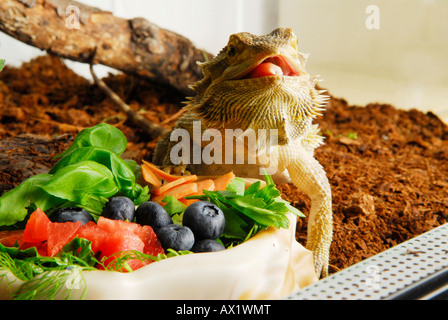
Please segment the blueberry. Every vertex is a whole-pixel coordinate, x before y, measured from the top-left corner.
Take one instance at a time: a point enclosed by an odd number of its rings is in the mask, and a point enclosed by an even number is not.
[[[109,200],[106,205],[103,209],[102,214],[103,217],[115,220],[127,220],[133,223],[135,216],[135,206],[133,202],[128,198],[119,196],[120,197],[114,197]]]
[[[76,222],[80,221],[83,225],[90,221],[94,221],[93,216],[83,208],[75,207],[66,207],[64,208],[60,208],[53,212],[50,217],[52,222],[56,222],[60,223],[67,222]]]
[[[136,223],[143,225],[148,225],[152,227],[156,233],[162,227],[171,224],[173,224],[173,220],[162,206],[155,202],[150,201],[140,204],[135,212]]]
[[[197,241],[194,245],[191,250],[192,251],[196,253],[201,252],[214,252],[218,251],[225,250],[225,248],[222,244],[215,240],[209,239],[202,239],[204,240]]]
[[[170,248],[177,251],[180,250],[190,250],[194,244],[195,240],[193,233],[190,228],[183,226],[175,224],[170,224],[160,228],[157,233],[157,236],[164,250],[166,250]]]
[[[212,203],[205,201],[198,201],[188,206],[185,210],[183,217],[183,225],[189,227],[193,232],[197,240],[206,239],[216,239],[223,234],[225,227],[225,218],[221,209]]]

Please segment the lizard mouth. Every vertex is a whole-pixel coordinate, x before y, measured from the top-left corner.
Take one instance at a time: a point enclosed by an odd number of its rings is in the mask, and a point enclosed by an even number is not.
[[[265,77],[272,76],[299,76],[302,74],[295,65],[287,58],[281,55],[269,57],[263,60],[258,64],[254,67],[245,72],[239,79],[249,79]]]

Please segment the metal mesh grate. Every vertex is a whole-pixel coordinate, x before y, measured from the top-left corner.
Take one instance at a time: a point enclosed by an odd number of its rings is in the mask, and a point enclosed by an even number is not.
[[[377,300],[382,299],[418,299],[447,298],[448,292],[448,223],[433,230],[405,242],[332,275],[291,295],[287,299],[292,300],[315,299],[329,300],[354,299],[360,299],[364,300],[371,299]]]

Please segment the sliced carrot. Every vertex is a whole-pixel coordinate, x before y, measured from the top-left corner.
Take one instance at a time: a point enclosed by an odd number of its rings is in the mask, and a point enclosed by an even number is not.
[[[157,188],[152,191],[152,194],[156,196],[164,193],[170,189],[171,189],[179,185],[190,182],[193,182],[197,180],[197,176],[195,175],[191,175],[187,176],[182,176],[182,177],[178,179],[164,184]]]
[[[182,199],[177,199],[181,202],[187,206],[188,206],[195,202],[200,201],[197,199],[190,199],[180,198]],[[192,195],[194,195],[193,193]]]
[[[186,183],[182,184],[170,189],[163,193],[152,198],[151,200],[158,203],[162,203],[163,199],[167,196],[173,196],[177,199],[180,199],[188,195],[190,195],[197,192],[197,183],[195,182],[188,182],[190,183]]]
[[[141,167],[142,171],[142,176],[145,181],[149,183],[155,187],[160,187],[162,184],[162,182],[160,178],[146,165],[142,165]]]
[[[233,172],[229,172],[229,173],[223,175],[215,179],[214,182],[215,187],[214,190],[217,191],[225,191],[228,184],[235,176]]]
[[[196,192],[190,195],[204,195],[203,190],[213,191],[214,189],[214,183],[212,179],[205,179],[207,180],[202,180],[197,182],[197,192]],[[199,201],[198,199],[186,199],[183,198],[179,199],[181,202],[188,206],[193,203]]]
[[[215,189],[215,185],[213,180],[211,179],[205,179],[207,180],[202,180],[197,182],[198,186],[198,194],[203,194],[202,190],[212,191]]]
[[[177,175],[173,175],[166,172],[159,168],[155,165],[151,163],[144,160],[142,160],[143,164],[142,167],[145,166],[149,169],[160,178],[168,182],[170,182],[178,179],[183,177],[184,176]]]

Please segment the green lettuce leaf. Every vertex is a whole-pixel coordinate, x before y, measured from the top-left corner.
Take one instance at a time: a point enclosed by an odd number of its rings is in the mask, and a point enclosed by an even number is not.
[[[127,144],[127,140],[125,136],[122,131],[110,125],[103,123],[91,127],[81,130],[76,136],[71,146],[62,153],[55,158],[59,158],[64,156],[69,153],[78,148],[94,146],[108,150],[120,156],[125,151]]]

